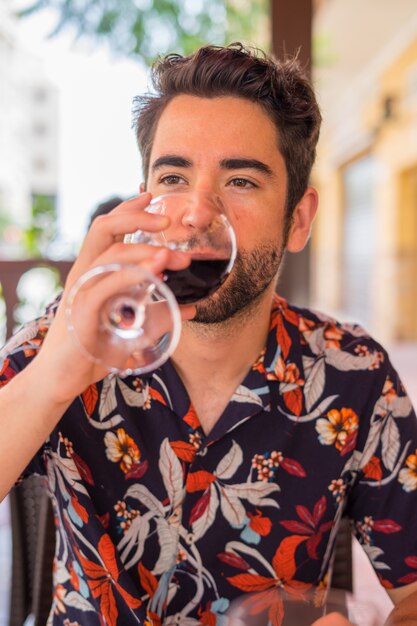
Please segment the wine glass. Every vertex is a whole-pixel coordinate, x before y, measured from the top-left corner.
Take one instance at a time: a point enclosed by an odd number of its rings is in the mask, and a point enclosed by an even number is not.
[[[112,372],[125,376],[142,374],[156,369],[170,357],[178,344],[181,328],[181,317],[178,304],[194,303],[211,294],[223,283],[232,268],[236,254],[236,240],[234,232],[224,213],[220,198],[201,203],[190,193],[174,193],[155,198],[145,210],[149,212],[165,214],[171,218],[167,230],[157,233],[139,231],[125,236],[125,243],[143,243],[188,252],[191,258],[190,266],[181,271],[166,270],[158,277],[140,267],[130,265],[111,264],[95,267],[81,276],[72,287],[68,296],[66,311],[69,329],[73,334],[82,353],[93,362]],[[87,311],[97,319],[93,330],[84,323]]]
[[[309,626],[320,623],[322,617],[335,613],[340,614],[356,626],[382,626],[381,616],[375,603],[370,598],[365,601],[346,591],[335,589],[328,590],[313,588],[306,592],[290,594],[279,588],[266,591],[243,595],[233,600],[227,612],[228,618],[228,626],[269,626],[271,614],[281,616],[280,622],[281,626]]]
[[[160,279],[144,269],[131,265],[109,264],[96,267],[82,275],[72,287],[69,293],[66,309],[69,330],[73,333],[80,351],[91,361],[102,366],[110,372],[118,373],[124,376],[149,372],[157,368],[165,362],[176,348],[180,336],[181,318],[178,306],[171,291]],[[90,304],[90,291],[94,286],[96,294],[95,307],[96,322],[94,331],[85,327],[86,310],[92,311]]]
[[[166,270],[163,275],[163,279],[173,292],[179,304],[194,303],[210,295],[219,288],[231,271],[236,257],[236,240],[234,231],[224,212],[224,207],[220,196],[210,196],[202,199],[191,192],[184,191],[165,194],[154,198],[145,210],[149,212],[169,216],[170,224],[166,230],[156,233],[150,233],[139,230],[125,237],[127,243],[146,243],[190,253],[192,263],[186,268],[178,271]]]

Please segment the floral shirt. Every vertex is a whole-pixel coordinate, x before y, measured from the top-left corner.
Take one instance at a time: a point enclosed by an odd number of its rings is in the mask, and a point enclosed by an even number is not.
[[[230,601],[245,592],[260,591],[275,626],[281,624],[280,595],[267,596],[275,588],[296,596],[314,586],[327,584],[332,548],[343,511],[351,517],[358,537],[384,586],[393,588],[417,580],[417,422],[409,400],[383,349],[358,326],[342,324],[305,309],[296,309],[277,297],[273,304],[268,342],[209,435],[205,435],[181,380],[170,362],[148,376],[120,378],[112,375],[89,387],[69,408],[26,471],[46,475],[58,525],[54,573],[55,586],[50,624],[67,626],[192,625],[225,625]],[[0,385],[5,384],[36,355],[55,311],[51,308],[42,319],[23,328],[0,353]]]

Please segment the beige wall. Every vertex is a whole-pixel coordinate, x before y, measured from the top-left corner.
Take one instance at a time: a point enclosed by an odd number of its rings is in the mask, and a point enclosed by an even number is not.
[[[326,70],[316,72],[317,87],[325,121],[319,147],[317,164],[314,174],[314,181],[320,192],[320,215],[314,228],[312,251],[312,281],[313,305],[343,316],[341,275],[343,254],[342,237],[344,217],[343,171],[348,164],[367,153],[373,154],[377,167],[377,177],[375,190],[376,228],[376,247],[370,287],[372,291],[372,309],[370,329],[381,341],[387,342],[399,339],[417,340],[417,5],[414,5],[416,15],[413,19],[405,12],[404,22],[388,35],[385,43],[350,74],[349,81],[336,92],[326,82]]]

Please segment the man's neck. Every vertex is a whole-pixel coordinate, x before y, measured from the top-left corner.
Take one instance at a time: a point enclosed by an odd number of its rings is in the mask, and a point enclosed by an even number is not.
[[[183,325],[181,340],[172,360],[184,381],[188,379],[217,376],[225,380],[244,377],[261,352],[265,345],[270,323],[270,317],[273,293],[273,289],[268,289],[260,299],[247,309],[238,313],[231,319],[219,324],[201,324],[193,322],[188,322]]]

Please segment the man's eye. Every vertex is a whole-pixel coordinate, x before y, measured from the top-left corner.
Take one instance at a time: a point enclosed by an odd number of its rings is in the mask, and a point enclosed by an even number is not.
[[[247,179],[239,177],[231,180],[230,183],[233,186],[241,188],[246,188],[255,187],[255,184]]]
[[[168,175],[160,178],[160,183],[171,185],[180,184],[184,182],[183,178],[177,175]]]

